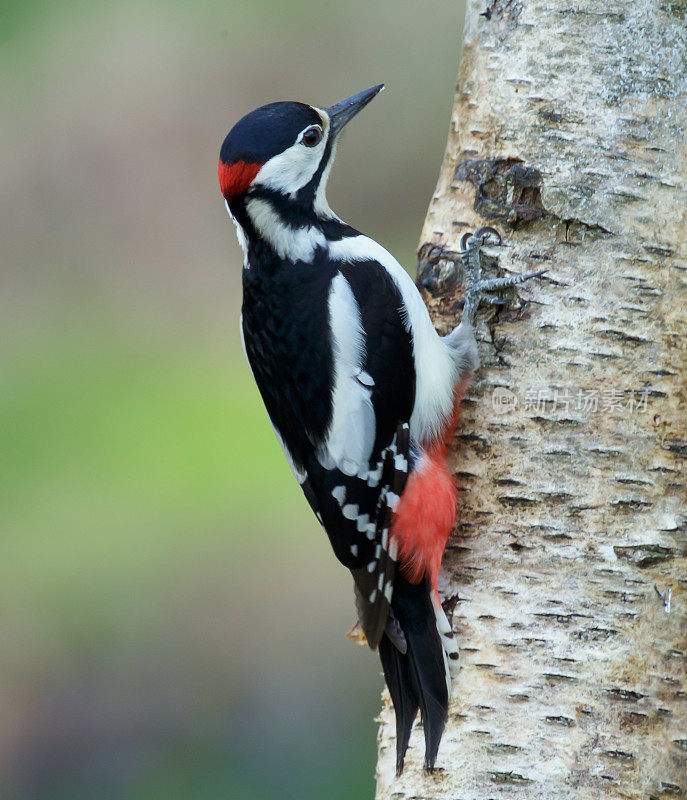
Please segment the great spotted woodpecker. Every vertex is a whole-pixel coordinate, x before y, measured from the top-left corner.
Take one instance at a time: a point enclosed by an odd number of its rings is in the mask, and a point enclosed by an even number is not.
[[[221,147],[218,171],[220,187],[244,253],[243,276],[242,336],[246,355],[281,446],[310,505],[329,536],[336,558],[352,572],[358,617],[370,648],[378,648],[397,721],[397,770],[401,772],[415,716],[421,710],[425,740],[425,765],[433,769],[447,716],[452,676],[459,661],[456,640],[439,600],[437,582],[443,550],[455,520],[456,488],[445,457],[456,423],[461,392],[479,362],[472,324],[476,308],[485,293],[526,278],[482,280],[479,255],[481,244],[496,234],[489,228],[463,239],[463,258],[470,283],[460,324],[444,338],[437,335],[421,296],[409,275],[383,247],[339,219],[329,207],[324,193],[341,129],[384,88],[378,84],[325,109],[296,102],[274,102],[249,113],[233,127]]]

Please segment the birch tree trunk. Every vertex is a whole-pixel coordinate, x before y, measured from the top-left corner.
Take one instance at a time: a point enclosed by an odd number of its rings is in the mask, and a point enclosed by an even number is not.
[[[461,275],[456,253],[462,233],[488,223],[501,231],[505,246],[494,248],[499,274],[547,269],[545,277],[522,285],[506,307],[478,323],[482,366],[464,406],[451,463],[461,485],[460,519],[444,558],[445,598],[461,648],[462,666],[435,774],[422,773],[422,731],[414,730],[403,776],[394,777],[394,715],[387,698],[380,720],[377,800],[479,800],[489,798],[671,798],[687,794],[687,502],[685,493],[686,423],[686,269],[687,3],[683,0],[468,0],[462,61],[446,154],[421,237],[419,279],[430,278],[453,291],[428,300],[438,329],[446,333],[457,320]]]

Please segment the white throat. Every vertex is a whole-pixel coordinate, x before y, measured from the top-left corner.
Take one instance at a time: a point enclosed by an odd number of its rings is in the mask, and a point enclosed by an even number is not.
[[[270,244],[279,257],[294,262],[312,260],[316,248],[327,248],[327,241],[322,231],[314,225],[295,228],[286,224],[270,202],[260,198],[249,198],[246,205],[246,210],[257,233]]]
[[[336,153],[337,141],[333,142],[328,162],[324,170],[316,192],[314,201],[313,208],[317,216],[322,219],[332,219],[342,222],[342,220],[333,212],[328,203],[326,196],[326,190],[328,181],[335,158]]]

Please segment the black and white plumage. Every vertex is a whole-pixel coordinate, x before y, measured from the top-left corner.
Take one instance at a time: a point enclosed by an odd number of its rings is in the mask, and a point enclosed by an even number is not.
[[[423,715],[427,767],[433,767],[447,714],[451,675],[459,656],[451,628],[439,604],[436,582],[443,547],[453,523],[455,492],[441,449],[455,422],[455,385],[477,367],[477,351],[469,314],[448,337],[439,338],[412,279],[385,249],[338,218],[327,204],[325,189],[341,128],[381,90],[378,85],[325,109],[294,102],[271,103],[239,120],[222,144],[219,166],[220,186],[244,252],[242,334],[246,355],[279,441],[310,505],[327,532],[337,559],[352,572],[359,620],[371,647],[378,648],[397,718],[397,767],[400,771],[418,708]]]

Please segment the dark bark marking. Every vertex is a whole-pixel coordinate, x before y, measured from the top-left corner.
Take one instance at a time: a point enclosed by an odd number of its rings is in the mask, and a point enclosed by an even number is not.
[[[641,544],[643,545],[623,546],[614,546],[613,549],[617,558],[627,560],[635,563],[638,567],[642,568],[673,559],[679,555],[687,555],[687,552],[681,554],[675,549],[654,544]]]
[[[541,202],[540,189],[542,178],[538,169],[526,166],[522,159],[513,157],[490,159],[465,159],[458,162],[454,175],[456,180],[472,183],[477,188],[473,206],[476,212],[488,219],[499,220],[515,228],[519,222],[527,223],[545,216],[546,212]]]

